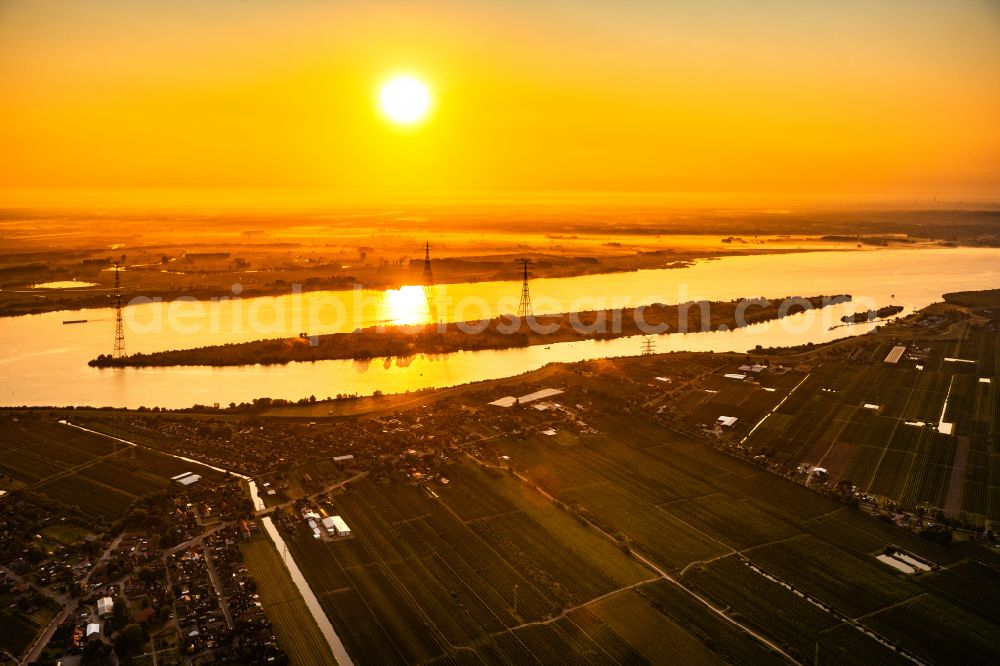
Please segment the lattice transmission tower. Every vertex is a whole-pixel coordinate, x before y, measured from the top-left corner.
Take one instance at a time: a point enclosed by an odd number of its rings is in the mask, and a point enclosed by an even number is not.
[[[431,265],[429,250],[429,242],[425,242],[425,256],[423,268],[423,287],[430,317],[434,323],[438,323],[438,313],[436,303],[436,294]]]
[[[518,310],[518,318],[524,318],[533,317],[533,314],[530,297],[528,279],[528,266],[532,263],[530,259],[525,258],[517,260],[523,267],[523,278],[521,295]]]
[[[655,339],[650,337],[644,338],[642,349],[642,355],[655,355]]]
[[[114,304],[116,315],[116,326],[114,346],[112,356],[114,359],[124,358],[126,355],[124,339],[124,330],[122,312],[122,297],[120,281],[120,262],[116,261],[114,265],[115,278],[114,297]]]

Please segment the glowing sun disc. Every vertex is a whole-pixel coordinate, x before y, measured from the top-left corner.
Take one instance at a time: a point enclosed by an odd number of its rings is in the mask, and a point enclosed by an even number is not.
[[[379,92],[379,106],[382,112],[392,121],[403,124],[412,124],[424,118],[430,109],[431,101],[430,91],[425,84],[414,78],[406,76],[401,76],[390,80],[382,86]]]

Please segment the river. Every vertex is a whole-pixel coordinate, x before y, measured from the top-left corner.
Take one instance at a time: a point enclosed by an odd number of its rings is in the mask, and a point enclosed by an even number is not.
[[[199,404],[242,402],[263,396],[295,400],[313,395],[320,399],[340,393],[366,395],[378,390],[387,393],[447,386],[520,374],[550,363],[639,354],[641,341],[633,338],[566,343],[535,347],[355,362],[339,360],[271,366],[94,369],[86,361],[112,348],[115,321],[111,309],[95,309],[0,319],[1,372],[0,405],[58,405],[179,408]],[[938,300],[944,292],[1000,287],[1000,249],[942,248],[841,251],[734,257],[701,261],[685,268],[532,280],[531,291],[535,314],[688,301],[851,293],[856,301],[729,332],[690,333],[656,336],[656,351],[745,351],[759,344],[765,347],[820,343],[872,330],[871,324],[832,328],[842,315],[889,304],[903,305],[904,315]],[[422,288],[406,287],[400,290],[323,292],[243,299],[233,292],[216,302],[134,303],[125,308],[125,345],[130,354],[258,339],[344,331],[380,323],[420,323],[430,320]],[[439,320],[474,320],[516,310],[521,285],[513,281],[440,285],[434,290]],[[63,324],[64,320],[86,320],[83,324]]]

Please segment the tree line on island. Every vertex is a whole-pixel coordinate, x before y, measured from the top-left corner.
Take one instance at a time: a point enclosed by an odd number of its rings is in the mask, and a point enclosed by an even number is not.
[[[101,355],[88,363],[96,367],[140,367],[197,365],[220,366],[285,364],[291,362],[330,360],[352,360],[515,348],[587,340],[604,340],[657,333],[692,332],[731,330],[849,301],[850,295],[778,298],[712,302],[701,301],[672,306],[656,304],[634,308],[539,315],[529,321],[509,315],[473,322],[368,327],[354,332],[264,340],[131,355],[123,358]]]

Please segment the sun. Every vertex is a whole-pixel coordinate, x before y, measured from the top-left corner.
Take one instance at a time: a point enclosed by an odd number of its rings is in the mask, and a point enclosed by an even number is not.
[[[412,325],[429,321],[430,315],[425,288],[418,286],[402,286],[398,290],[392,289],[386,290],[384,299],[381,319],[387,320],[393,325]]]
[[[432,100],[428,87],[418,79],[407,76],[400,76],[390,80],[383,85],[379,92],[379,106],[383,114],[395,123],[408,125],[416,123],[426,117],[430,109]]]

